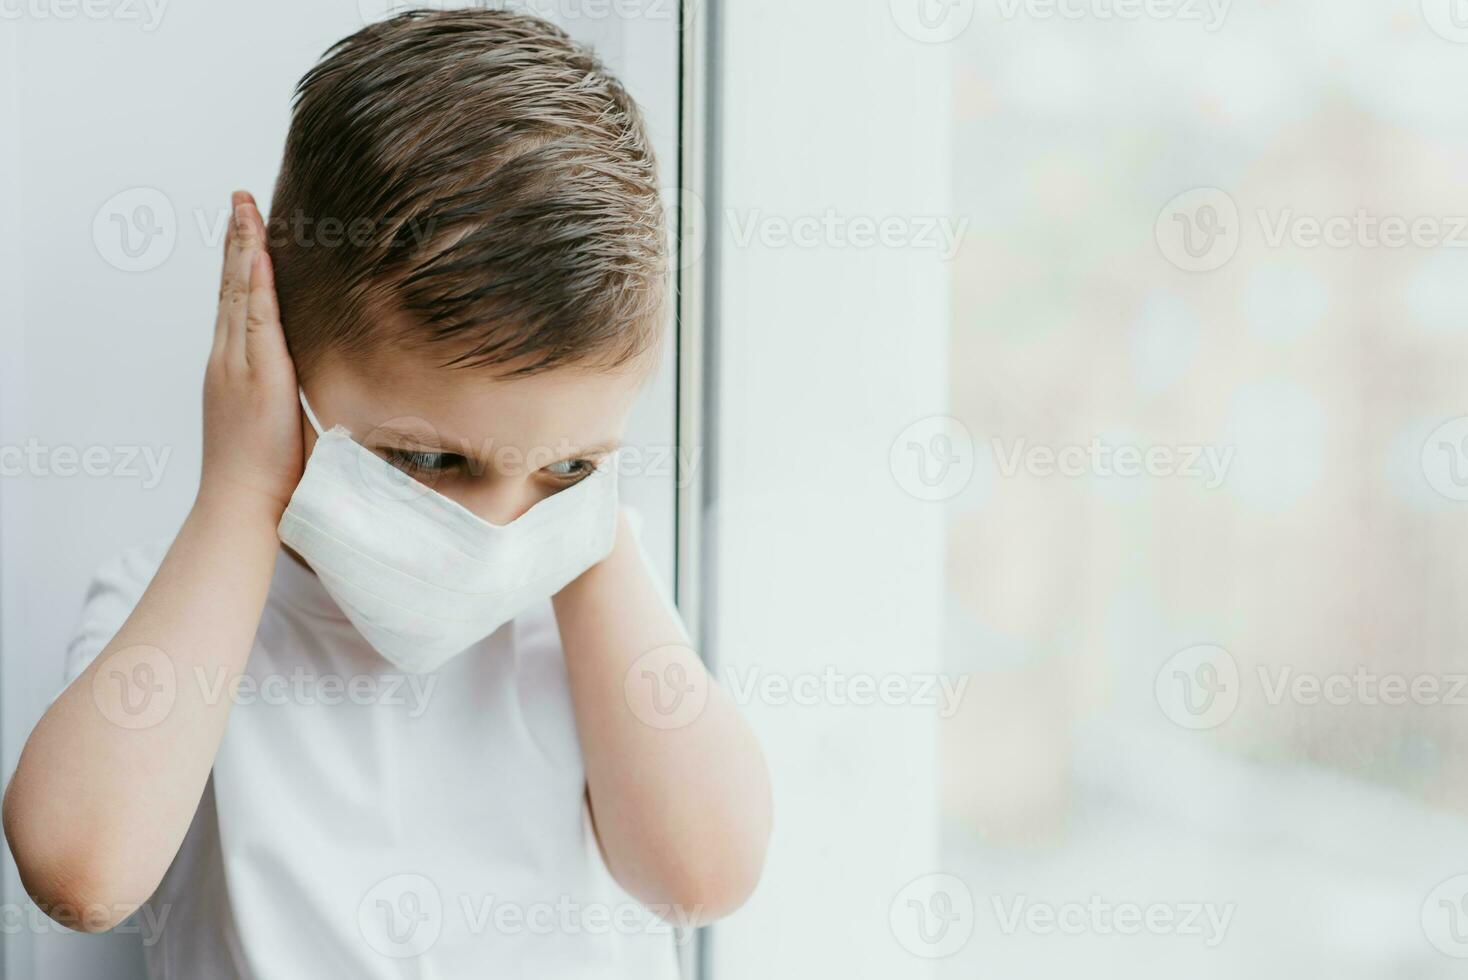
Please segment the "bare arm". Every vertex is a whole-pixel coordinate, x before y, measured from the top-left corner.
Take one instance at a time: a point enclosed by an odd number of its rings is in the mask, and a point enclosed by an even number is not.
[[[564,647],[595,828],[610,869],[627,892],[647,904],[674,904],[682,914],[702,923],[731,912],[745,900],[758,881],[772,824],[769,776],[760,747],[728,694],[711,678],[691,648],[681,623],[665,606],[639,553],[623,514],[612,554],[557,594],[553,603]]]
[[[281,332],[262,219],[250,196],[236,193],[223,271],[219,313],[204,385],[204,466],[198,498],[152,582],[116,636],[46,712],[27,741],[4,801],[4,828],[24,884],[39,906],[74,927],[77,909],[90,910],[82,928],[109,929],[150,896],[175,855],[197,808],[227,721],[231,700],[217,681],[242,674],[257,629],[278,546],[275,527],[300,475],[302,453],[294,374]]]

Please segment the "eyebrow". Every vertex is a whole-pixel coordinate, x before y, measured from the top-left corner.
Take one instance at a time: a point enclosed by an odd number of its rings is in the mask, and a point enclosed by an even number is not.
[[[608,440],[585,447],[577,449],[564,456],[551,460],[549,465],[559,462],[595,455],[609,453],[621,447],[621,440]]]
[[[415,432],[395,428],[390,425],[382,425],[372,430],[377,437],[372,442],[383,445],[391,444],[392,448],[409,448],[437,452],[448,452],[447,448],[442,441],[428,441]]]

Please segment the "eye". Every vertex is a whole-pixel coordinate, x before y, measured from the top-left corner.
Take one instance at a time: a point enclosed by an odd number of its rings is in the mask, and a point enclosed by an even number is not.
[[[436,475],[460,469],[465,461],[465,457],[452,453],[430,452],[384,447],[380,451],[384,459],[399,469],[411,474]]]
[[[571,459],[559,461],[546,467],[542,470],[555,479],[564,482],[576,482],[591,474],[596,468],[596,462],[588,459]]]

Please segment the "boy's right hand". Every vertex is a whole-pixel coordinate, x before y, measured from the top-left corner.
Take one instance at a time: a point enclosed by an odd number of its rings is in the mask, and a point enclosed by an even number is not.
[[[278,521],[294,492],[303,470],[302,424],[296,377],[281,325],[264,221],[251,195],[236,191],[232,199],[233,212],[226,238],[222,281],[214,340],[205,375],[203,464],[199,500],[234,507],[263,507],[272,521]]]

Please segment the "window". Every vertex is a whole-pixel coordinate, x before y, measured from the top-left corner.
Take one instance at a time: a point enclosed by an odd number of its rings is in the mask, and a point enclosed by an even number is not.
[[[776,773],[777,833],[762,891],[708,944],[715,978],[831,974],[855,977],[1446,976],[1468,951],[1463,780],[1462,526],[1468,306],[1462,128],[1453,95],[1468,70],[1461,4],[1030,3],[896,3],[838,10],[755,3],[722,5],[716,331],[717,447],[712,652],[727,683],[745,683]]]

